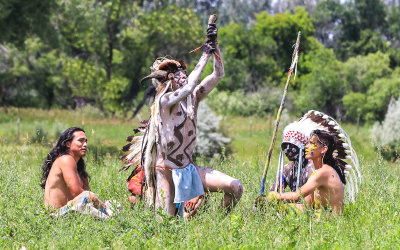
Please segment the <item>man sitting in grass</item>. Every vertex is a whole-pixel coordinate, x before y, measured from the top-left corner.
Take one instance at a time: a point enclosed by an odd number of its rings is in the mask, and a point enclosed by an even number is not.
[[[314,166],[312,161],[305,158],[305,145],[308,143],[310,134],[306,132],[308,131],[302,128],[297,121],[291,123],[284,128],[283,135],[283,140],[281,144],[281,156],[283,161],[283,151],[290,162],[284,166],[283,165],[282,173],[277,175],[275,183],[271,186],[270,191],[285,190],[288,186],[291,191],[295,191],[306,183],[308,179],[315,170]],[[279,172],[279,165],[278,170]]]
[[[82,157],[86,155],[87,151],[87,138],[83,129],[78,127],[71,127],[62,133],[55,147],[51,150],[42,166],[43,172],[41,180],[41,187],[45,189],[44,204],[50,209],[60,209],[52,215],[56,216],[65,214],[70,210],[74,210],[86,214],[92,214],[98,217],[109,217],[112,211],[102,201],[98,200],[97,195],[90,191],[88,179],[88,175],[85,169],[85,163]]]
[[[305,197],[311,195],[312,199],[310,199],[308,205],[316,209],[331,209],[336,214],[340,213],[343,209],[344,201],[344,184],[346,184],[346,178],[344,172],[345,167],[342,161],[338,160],[334,154],[337,143],[334,135],[322,130],[314,130],[310,140],[306,147],[306,159],[310,159],[312,160],[316,170],[307,181],[305,185],[300,188],[295,192],[280,193],[272,191],[268,196],[268,200],[296,202],[300,200],[300,197]],[[299,204],[288,204],[291,209],[304,211],[306,206]]]

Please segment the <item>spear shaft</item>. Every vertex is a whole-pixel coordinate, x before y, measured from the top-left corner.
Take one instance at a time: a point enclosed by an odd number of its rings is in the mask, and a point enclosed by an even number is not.
[[[292,62],[290,68],[288,72],[287,80],[285,86],[283,95],[279,109],[277,114],[274,131],[272,139],[268,153],[264,169],[261,186],[260,192],[260,196],[263,195],[265,182],[269,167],[272,153],[275,143],[280,120],[286,97],[289,84],[293,70],[294,69],[295,69],[295,73],[293,81],[293,85],[294,84],[297,71],[298,51],[299,50],[300,38],[301,32],[299,31],[295,46],[294,51],[292,55]]]

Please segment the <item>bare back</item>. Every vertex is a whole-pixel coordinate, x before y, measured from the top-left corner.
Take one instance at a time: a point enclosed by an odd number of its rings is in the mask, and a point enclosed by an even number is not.
[[[314,199],[306,199],[309,205],[319,209],[321,207],[326,208],[331,207],[335,214],[339,213],[343,210],[344,200],[344,188],[342,183],[338,175],[334,169],[328,165],[324,164],[323,166],[315,171],[308,180],[304,186],[303,186],[295,192],[289,192],[280,194],[276,192],[270,192],[269,197],[270,201],[275,198],[280,201],[286,200],[287,201],[299,201],[301,196],[306,197],[310,195],[314,197]]]

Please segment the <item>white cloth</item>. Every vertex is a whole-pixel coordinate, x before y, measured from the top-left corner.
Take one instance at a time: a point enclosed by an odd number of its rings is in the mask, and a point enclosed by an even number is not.
[[[79,201],[75,204],[70,205],[66,205],[58,210],[56,213],[52,214],[53,216],[58,217],[66,215],[73,211],[86,215],[91,215],[98,218],[108,218],[112,216],[114,212],[112,211],[114,210],[112,205],[110,201],[105,201],[104,203],[106,207],[100,206],[99,209],[95,208],[93,204],[89,202],[89,198],[85,195],[83,195]],[[120,209],[120,205],[118,202],[114,201],[112,202],[116,205],[116,209],[119,210]]]

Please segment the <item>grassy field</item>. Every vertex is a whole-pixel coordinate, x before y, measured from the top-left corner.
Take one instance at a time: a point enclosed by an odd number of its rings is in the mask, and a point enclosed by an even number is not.
[[[369,127],[361,127],[358,132],[353,124],[344,126],[350,135],[360,159],[363,175],[363,182],[355,203],[347,205],[342,216],[332,218],[324,213],[319,221],[308,215],[298,217],[278,215],[273,207],[266,207],[263,211],[251,212],[250,208],[258,194],[267,149],[269,145],[272,132],[272,118],[257,118],[227,117],[223,119],[222,126],[232,139],[233,154],[217,160],[198,160],[199,165],[206,166],[217,169],[237,178],[243,183],[245,190],[242,198],[237,207],[227,216],[219,208],[220,193],[212,195],[209,202],[193,220],[175,219],[159,213],[157,217],[141,204],[131,209],[127,201],[128,192],[125,180],[128,173],[119,174],[118,169],[122,166],[118,159],[121,154],[119,150],[124,144],[124,138],[129,135],[136,122],[121,119],[107,118],[91,110],[70,111],[60,110],[43,111],[32,109],[8,109],[7,113],[0,107],[0,248],[160,248],[309,248],[313,249],[328,248],[398,248],[400,244],[400,202],[398,189],[400,181],[398,164],[384,161],[374,150],[369,139]],[[87,133],[89,146],[89,151],[86,157],[87,169],[91,177],[90,182],[91,189],[102,199],[118,200],[122,205],[122,211],[111,219],[103,220],[73,214],[63,218],[55,219],[50,217],[42,205],[44,192],[39,185],[42,162],[60,133],[70,126],[83,126]],[[275,150],[267,185],[271,184],[276,168],[277,150]],[[17,122],[20,117],[19,129]]]

